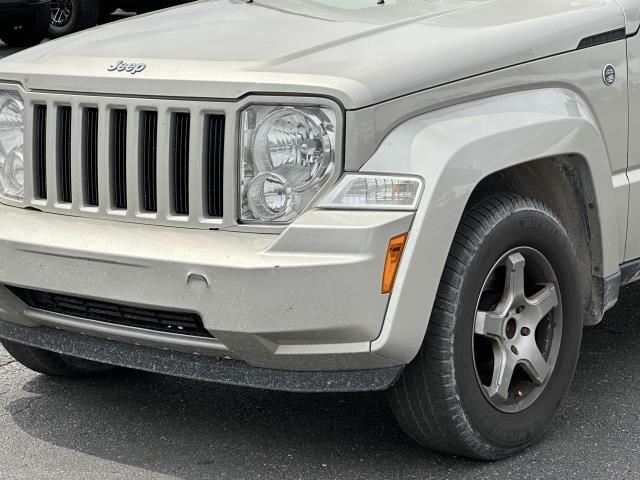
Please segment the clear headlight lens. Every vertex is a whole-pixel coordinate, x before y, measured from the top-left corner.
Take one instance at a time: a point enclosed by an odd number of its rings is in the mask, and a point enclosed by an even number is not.
[[[423,186],[423,180],[417,177],[376,175],[348,173],[341,179],[327,196],[320,202],[319,207],[323,208],[346,209],[404,210],[416,210],[418,205]]]
[[[16,198],[22,198],[24,194],[24,167],[23,163],[24,137],[24,103],[16,93],[0,91],[0,195]]]
[[[332,109],[321,107],[291,107],[258,105],[247,108],[241,115],[241,184],[240,199],[241,207],[240,220],[246,223],[289,223],[306,208],[330,176],[335,164],[336,114]]]

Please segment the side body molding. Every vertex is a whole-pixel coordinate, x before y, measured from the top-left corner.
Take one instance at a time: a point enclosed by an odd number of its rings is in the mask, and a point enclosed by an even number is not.
[[[619,222],[610,165],[603,137],[587,104],[574,91],[558,88],[550,88],[505,94],[451,107],[419,116],[404,123],[391,132],[371,159],[363,166],[362,171],[412,174],[424,177],[426,187],[409,238],[380,336],[371,345],[372,351],[397,361],[408,362],[414,358],[422,343],[446,259],[458,225],[471,194],[478,183],[491,174],[509,167],[537,159],[563,155],[578,155],[586,161],[593,184],[589,186],[595,199],[599,227],[591,233],[602,237],[591,247],[601,250],[592,253],[601,260],[600,276],[616,275],[619,270]]]

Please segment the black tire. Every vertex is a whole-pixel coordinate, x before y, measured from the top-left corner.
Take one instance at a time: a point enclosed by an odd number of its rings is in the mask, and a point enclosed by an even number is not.
[[[407,434],[424,446],[446,453],[475,459],[492,460],[503,458],[531,445],[545,432],[563,401],[573,378],[578,358],[583,326],[583,310],[576,255],[570,239],[558,218],[542,202],[513,194],[500,194],[476,203],[464,215],[449,253],[421,351],[389,393],[390,404],[397,419]],[[553,269],[559,290],[558,306],[561,310],[562,329],[554,364],[547,374],[537,396],[522,411],[506,412],[496,407],[487,396],[477,371],[475,356],[476,320],[479,301],[489,275],[499,259],[521,245],[541,253]],[[557,323],[552,313],[545,317],[550,324]],[[517,398],[522,392],[512,393],[510,389],[507,399]]]
[[[24,366],[38,373],[56,377],[73,378],[92,376],[114,368],[110,366],[81,359],[67,356],[17,343],[2,340],[1,343],[10,355],[17,361]]]
[[[49,37],[56,38],[76,32],[84,29],[93,27],[97,25],[100,11],[99,4],[99,0],[67,0],[70,11],[68,15],[64,15],[61,20],[55,16],[56,3],[52,1],[51,8],[51,23],[49,29]]]
[[[5,27],[0,33],[0,39],[9,46],[14,47],[27,47],[36,45],[42,42],[47,35],[49,24],[49,17],[47,9],[38,9],[34,14],[34,16],[26,21]]]

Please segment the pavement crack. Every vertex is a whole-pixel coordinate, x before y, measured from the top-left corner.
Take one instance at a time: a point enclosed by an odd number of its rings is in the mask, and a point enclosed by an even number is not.
[[[40,397],[33,397],[28,399],[25,406],[15,410],[10,413],[14,416],[15,416],[19,415],[25,411],[31,408],[33,405]]]
[[[14,363],[16,363],[16,360],[15,360],[11,359],[13,360],[9,360],[3,363],[0,363],[0,368],[2,368]]]

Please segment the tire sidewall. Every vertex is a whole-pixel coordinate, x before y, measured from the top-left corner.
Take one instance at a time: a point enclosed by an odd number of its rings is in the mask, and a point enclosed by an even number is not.
[[[565,397],[576,367],[580,346],[583,322],[582,300],[575,254],[571,243],[565,231],[557,221],[545,212],[534,209],[523,209],[508,214],[485,236],[468,265],[460,289],[459,305],[454,330],[454,366],[461,404],[469,422],[483,443],[510,450],[518,449],[531,443],[545,431]],[[473,350],[474,321],[477,302],[485,280],[495,263],[504,253],[518,247],[532,247],[547,258],[556,274],[563,311],[563,328],[560,348],[555,368],[545,389],[532,405],[519,413],[506,413],[494,408],[483,393],[475,373]]]

